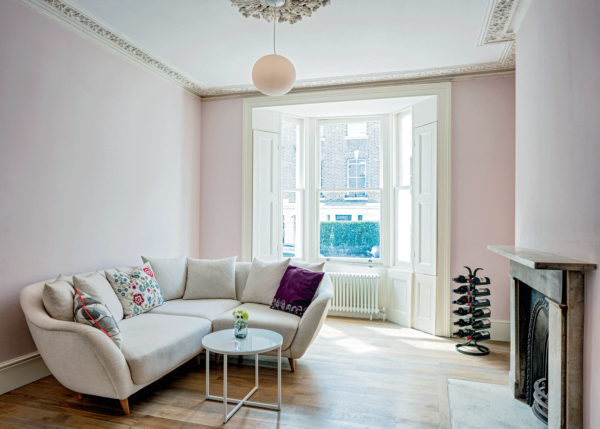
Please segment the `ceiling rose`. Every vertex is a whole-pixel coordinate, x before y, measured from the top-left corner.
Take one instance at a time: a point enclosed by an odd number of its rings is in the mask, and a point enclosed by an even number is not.
[[[287,22],[293,24],[299,21],[304,17],[309,17],[319,8],[330,4],[330,0],[285,0],[284,4],[277,8],[277,16],[279,22]],[[231,0],[233,6],[238,7],[240,12],[246,17],[253,17],[258,19],[262,18],[269,22],[273,20],[273,12],[272,7],[268,4],[267,0]]]

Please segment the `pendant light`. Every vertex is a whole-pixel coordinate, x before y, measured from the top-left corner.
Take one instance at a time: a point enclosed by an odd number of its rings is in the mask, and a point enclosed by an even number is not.
[[[283,95],[289,92],[295,84],[296,76],[296,72],[292,62],[283,56],[276,54],[275,44],[276,38],[276,28],[277,8],[285,3],[285,0],[265,0],[274,9],[274,42],[273,46],[274,50],[274,54],[264,56],[257,61],[254,66],[252,72],[252,79],[255,86],[261,93],[270,96],[278,96]]]

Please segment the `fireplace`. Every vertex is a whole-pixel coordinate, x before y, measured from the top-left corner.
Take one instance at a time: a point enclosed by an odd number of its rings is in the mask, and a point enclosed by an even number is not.
[[[519,341],[527,341],[524,347],[526,351],[525,362],[526,367],[525,378],[525,401],[532,409],[537,418],[547,424],[548,420],[547,388],[548,384],[548,360],[549,352],[548,348],[549,332],[549,303],[544,294],[523,284],[524,295],[529,297],[529,315],[523,314],[523,318],[527,327],[527,335],[520,336]],[[527,306],[523,306],[523,310],[527,310]]]
[[[511,299],[511,351],[509,383],[515,398],[523,400],[532,407],[532,412],[552,429],[567,428],[583,428],[583,341],[584,275],[586,270],[596,269],[596,265],[551,254],[510,246],[487,246],[490,250],[510,259]]]

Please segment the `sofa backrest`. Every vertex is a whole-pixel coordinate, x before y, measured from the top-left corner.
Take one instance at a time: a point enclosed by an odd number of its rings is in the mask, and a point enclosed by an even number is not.
[[[236,294],[237,300],[241,301],[241,299],[248,277],[252,263],[248,262],[236,262],[235,276],[235,280]]]

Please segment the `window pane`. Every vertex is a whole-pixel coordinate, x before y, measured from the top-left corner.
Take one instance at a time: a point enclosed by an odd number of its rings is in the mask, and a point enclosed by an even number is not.
[[[373,259],[380,258],[380,191],[366,191],[352,200],[348,198],[348,194],[343,192],[322,192],[319,207],[320,211],[319,216],[320,221],[319,230],[319,241],[320,257],[366,258]]]
[[[397,261],[411,262],[412,236],[412,207],[411,189],[403,189],[398,192],[397,205]]]
[[[298,170],[298,149],[297,151],[299,136],[299,126],[294,123],[288,123],[284,122],[282,128],[281,161],[281,184],[282,188],[296,188],[298,184],[297,182]]]
[[[301,192],[296,192],[284,191],[282,194],[283,202],[282,206],[283,210],[283,258],[298,258],[302,257],[301,239],[302,237],[302,219]]]
[[[412,186],[412,115],[402,117],[401,122],[401,149],[402,159],[401,166],[402,170],[401,181],[401,186]]]
[[[329,124],[320,126],[321,185],[322,189],[359,188],[379,188],[381,181],[381,125],[379,121],[371,121],[363,124],[366,131],[362,138],[347,139],[348,126],[360,124]]]

